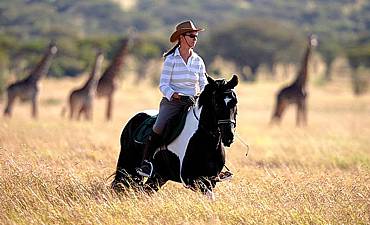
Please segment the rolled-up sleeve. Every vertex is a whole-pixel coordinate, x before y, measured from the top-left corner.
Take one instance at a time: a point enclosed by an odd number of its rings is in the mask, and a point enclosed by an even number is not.
[[[163,65],[162,72],[160,77],[160,81],[159,88],[163,95],[169,100],[171,100],[171,98],[175,91],[170,87],[171,76],[174,65],[174,59],[173,61],[172,57],[166,57],[166,58]]]
[[[206,78],[206,70],[204,62],[200,57],[200,63],[199,80],[199,84],[200,92],[202,92],[203,91],[205,86],[208,82]]]

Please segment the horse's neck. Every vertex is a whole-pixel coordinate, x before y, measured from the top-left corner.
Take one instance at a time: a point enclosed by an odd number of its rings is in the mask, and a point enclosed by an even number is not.
[[[212,132],[217,130],[217,121],[214,112],[208,107],[202,107],[199,118],[199,126],[200,126],[205,130]]]

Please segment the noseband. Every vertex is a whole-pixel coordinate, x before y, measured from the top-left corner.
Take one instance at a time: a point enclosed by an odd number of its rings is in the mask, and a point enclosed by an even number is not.
[[[228,124],[233,125],[234,129],[236,126],[236,121],[233,119],[225,119],[223,120],[218,120],[218,125]]]

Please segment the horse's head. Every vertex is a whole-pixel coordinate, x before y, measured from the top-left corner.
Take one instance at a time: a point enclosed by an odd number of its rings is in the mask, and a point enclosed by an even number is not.
[[[213,111],[216,120],[217,126],[221,133],[221,138],[224,145],[228,147],[233,143],[234,139],[234,134],[236,126],[237,104],[237,98],[235,93],[233,89],[238,83],[238,79],[237,75],[233,75],[233,77],[228,81],[223,79],[219,80],[215,80],[208,76],[207,77],[208,83],[205,88],[199,100],[199,105],[208,105]]]

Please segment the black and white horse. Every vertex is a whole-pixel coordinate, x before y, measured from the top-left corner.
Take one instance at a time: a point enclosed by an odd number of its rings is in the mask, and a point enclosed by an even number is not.
[[[146,119],[151,115],[144,113],[139,113],[129,120],[122,132],[120,140],[121,145],[121,149],[118,161],[114,180],[111,186],[116,190],[123,190],[130,187],[148,191],[151,190],[156,191],[169,180],[180,182],[194,190],[199,190],[206,194],[214,195],[212,191],[216,184],[218,176],[225,165],[225,155],[224,146],[229,146],[233,143],[236,124],[237,106],[237,98],[233,89],[238,83],[238,77],[234,75],[229,81],[223,80],[213,80],[211,77],[207,76],[208,83],[199,97],[195,106],[190,108],[187,114],[185,126],[178,137],[170,144],[158,148],[152,160],[154,168],[155,174],[144,183],[143,182],[144,178],[137,174],[135,168],[139,166],[142,158],[143,146],[137,143],[133,140],[133,136],[137,127]]]

